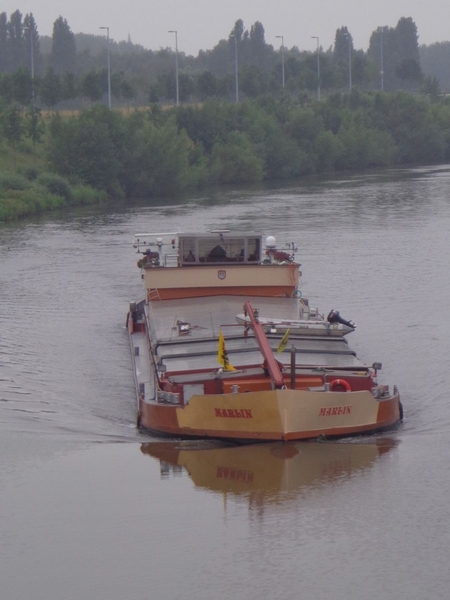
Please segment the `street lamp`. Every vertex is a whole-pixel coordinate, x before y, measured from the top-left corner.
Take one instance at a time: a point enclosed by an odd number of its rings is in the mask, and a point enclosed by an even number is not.
[[[30,38],[30,48],[31,68],[32,90],[31,89],[32,98],[33,102],[34,100],[34,47],[33,30],[32,28],[28,26],[24,26],[23,29],[29,32]]]
[[[175,30],[170,30],[167,32],[176,34],[175,35],[175,62],[176,70],[175,68],[176,74],[175,72],[176,78],[176,105],[178,108],[179,104],[179,86],[178,65],[178,52],[177,35],[177,31]]]
[[[319,102],[321,98],[320,85],[320,48],[319,37],[317,36],[312,36],[312,39],[316,39],[317,41],[317,66],[318,84],[318,88],[317,92],[318,96],[318,100]]]
[[[282,35],[278,36],[275,36],[276,38],[281,39],[281,45],[282,73],[282,86],[284,89],[285,85],[285,78],[284,59],[284,36],[280,36]]]
[[[380,28],[379,26],[380,38],[380,73],[381,87],[381,91],[384,91],[384,75],[383,54],[383,32],[384,28],[382,25]]]
[[[110,62],[110,58],[109,37],[109,27],[103,26],[105,27],[99,27],[100,29],[105,30],[106,30],[107,34],[107,69],[108,89],[108,107],[111,108],[111,83]]]
[[[347,37],[348,41],[348,50],[349,78],[349,90],[351,93],[352,86],[351,57],[351,35],[348,33],[344,33],[344,36]]]
[[[235,84],[236,98],[236,102],[237,104],[239,100],[238,81],[238,64],[237,43],[237,39],[236,35],[232,34],[228,37],[230,37],[234,38],[235,44]]]

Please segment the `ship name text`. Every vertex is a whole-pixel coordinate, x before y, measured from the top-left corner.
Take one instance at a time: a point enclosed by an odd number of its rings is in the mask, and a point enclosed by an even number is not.
[[[251,409],[231,409],[215,408],[215,416],[225,418],[253,418],[252,411]]]
[[[345,405],[347,406],[331,407],[324,407],[320,408],[318,417],[331,416],[338,416],[350,414],[352,409],[352,405]]]

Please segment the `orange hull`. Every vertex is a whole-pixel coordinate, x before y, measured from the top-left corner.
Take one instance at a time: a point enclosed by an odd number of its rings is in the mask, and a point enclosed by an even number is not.
[[[400,401],[398,393],[385,400],[376,401],[369,392],[334,393],[330,392],[310,392],[295,390],[274,390],[274,391],[246,394],[243,400],[243,394],[201,398],[192,398],[189,405],[182,407],[139,402],[139,425],[148,430],[172,436],[190,438],[208,438],[247,441],[283,441],[304,440],[322,437],[331,438],[370,433],[391,428],[397,424],[402,418]],[[290,397],[286,402],[282,396],[289,393]],[[233,406],[249,406],[249,408],[233,408]]]

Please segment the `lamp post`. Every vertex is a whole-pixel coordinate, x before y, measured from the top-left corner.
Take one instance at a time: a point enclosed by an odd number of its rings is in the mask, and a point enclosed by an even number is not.
[[[34,79],[34,48],[33,31],[31,27],[27,26],[23,26],[23,30],[25,30],[29,32],[30,38],[30,48],[31,68],[31,78]]]
[[[24,26],[23,29],[29,32],[30,38],[30,48],[31,70],[32,88],[31,93],[32,97],[32,101],[34,101],[34,45],[33,32],[32,28],[28,26]]]
[[[178,65],[178,53],[177,34],[177,30],[170,30],[167,32],[176,34],[175,35],[175,66],[176,88],[176,105],[178,108],[179,104],[179,86]]]
[[[109,37],[109,27],[104,26],[99,29],[106,30],[107,34],[107,71],[108,91],[108,107],[111,108],[111,83],[110,62],[110,58]]]
[[[348,41],[348,53],[349,83],[349,90],[351,93],[352,85],[352,81],[351,60],[351,37],[349,33],[344,33],[345,37],[347,37]]]
[[[285,78],[284,59],[284,36],[280,35],[279,36],[275,36],[276,38],[281,39],[281,53],[282,73],[282,88],[286,87],[285,86]]]
[[[237,43],[237,39],[236,35],[232,34],[231,33],[230,37],[234,38],[235,44],[235,84],[236,98],[236,102],[237,104],[239,100],[238,81],[238,64]]]
[[[381,91],[384,91],[384,75],[383,54],[383,32],[384,28],[382,25],[380,28],[379,26],[380,38],[380,77]]]
[[[317,36],[312,36],[312,39],[316,39],[317,41],[317,65],[318,85],[317,93],[318,97],[318,101],[320,101],[321,97],[320,86],[320,46],[319,37]]]

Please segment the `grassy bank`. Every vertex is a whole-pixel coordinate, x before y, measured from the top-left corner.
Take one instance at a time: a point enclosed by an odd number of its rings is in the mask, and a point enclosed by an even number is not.
[[[67,179],[49,171],[44,156],[44,144],[40,144],[35,154],[31,141],[23,138],[13,149],[5,140],[0,137],[0,223],[12,221],[41,213],[72,206],[76,206],[99,203],[106,200],[106,193],[83,184]]]
[[[438,164],[450,161],[450,100],[437,100],[405,93],[368,93],[352,90],[351,94],[337,94],[305,105],[300,99],[286,97],[279,101],[266,98],[234,104],[208,102],[201,106],[184,106],[165,111],[158,106],[124,115],[98,104],[71,116],[56,115],[32,122],[33,113],[22,116],[15,107],[7,109],[3,121],[4,138],[0,138],[0,221],[7,221],[49,210],[122,198],[144,198],[173,197],[208,186],[233,185],[299,178],[308,175],[399,166]],[[36,141],[36,152],[31,139]]]

